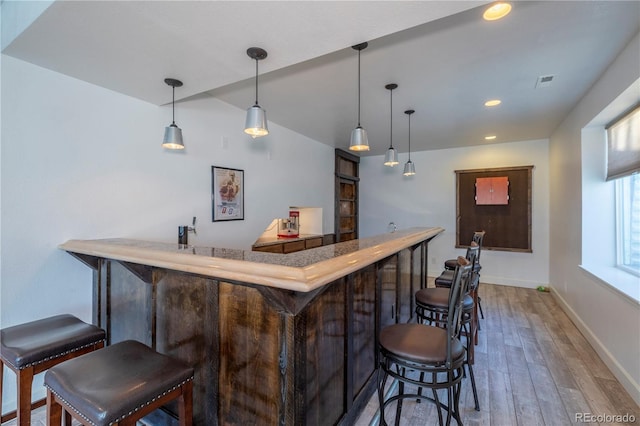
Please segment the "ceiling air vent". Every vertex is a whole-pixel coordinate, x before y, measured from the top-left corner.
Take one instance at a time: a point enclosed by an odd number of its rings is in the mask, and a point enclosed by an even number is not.
[[[554,75],[546,75],[542,76],[539,76],[536,82],[536,88],[542,88],[550,86],[554,78]]]

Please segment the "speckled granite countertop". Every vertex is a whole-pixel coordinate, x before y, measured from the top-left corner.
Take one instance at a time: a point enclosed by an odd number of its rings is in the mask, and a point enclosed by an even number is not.
[[[308,292],[411,246],[434,237],[445,230],[439,227],[414,228],[287,254],[280,254],[220,248],[189,246],[183,247],[177,244],[144,241],[128,239],[72,240],[63,243],[58,247],[68,252],[135,263],[207,276],[269,286],[301,292]]]

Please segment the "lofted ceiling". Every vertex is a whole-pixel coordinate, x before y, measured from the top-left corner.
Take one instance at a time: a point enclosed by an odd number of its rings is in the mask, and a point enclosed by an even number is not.
[[[368,40],[370,46],[361,53],[362,126],[368,131],[371,151],[360,155],[381,155],[389,145],[391,118],[393,122],[393,144],[401,153],[407,150],[407,118],[403,110],[415,109],[411,124],[412,151],[418,151],[486,144],[485,135],[496,135],[495,143],[547,138],[640,28],[640,1],[515,1],[511,13],[501,21],[487,22],[481,16],[487,1],[69,1],[41,2],[43,11],[30,25],[7,36],[5,19],[27,15],[20,9],[30,2],[3,1],[3,53],[159,106],[171,101],[171,91],[162,80],[167,77],[181,79],[185,86],[176,89],[176,100],[210,95],[243,109],[253,105],[255,64],[245,53],[251,45],[267,49],[268,57],[260,63],[260,105],[267,110],[269,120],[328,145],[345,149],[357,119],[357,52],[349,46]],[[540,76],[554,76],[548,87],[535,87]],[[399,84],[393,95],[393,116],[390,112],[389,83]],[[482,105],[489,99],[500,98],[503,104],[490,109]]]

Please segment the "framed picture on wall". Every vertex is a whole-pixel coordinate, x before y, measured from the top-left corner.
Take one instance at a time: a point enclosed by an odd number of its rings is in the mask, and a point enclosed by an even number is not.
[[[219,221],[244,220],[244,174],[243,170],[212,166],[212,219],[214,222]]]

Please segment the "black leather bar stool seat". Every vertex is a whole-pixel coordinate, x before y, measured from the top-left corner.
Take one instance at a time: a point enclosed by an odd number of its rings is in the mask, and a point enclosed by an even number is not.
[[[438,288],[450,288],[453,280],[453,272],[455,271],[449,270],[444,270],[439,276],[435,278],[435,286]]]
[[[418,321],[438,327],[446,327],[447,323],[447,317],[449,305],[450,289],[446,288],[424,288],[415,293],[416,313]],[[479,401],[473,369],[474,359],[474,347],[473,336],[475,331],[473,318],[474,312],[474,301],[471,295],[468,293],[463,296],[462,307],[461,327],[466,338],[466,356],[465,363],[469,371],[476,410],[480,411]]]
[[[410,362],[429,364],[444,365],[447,354],[447,344],[448,334],[445,329],[436,327],[426,327],[419,324],[395,324],[384,328],[381,332],[379,338],[380,345],[385,351]],[[451,355],[454,364],[459,363],[464,355],[465,349],[459,339],[452,340]]]
[[[446,311],[448,309],[449,289],[447,288],[426,288],[418,291],[415,295],[416,303],[425,306],[431,307],[435,310],[442,310]],[[465,314],[472,312],[473,306],[473,298],[468,294],[466,294],[463,299],[463,303],[462,307],[463,311],[463,322],[465,318]]]
[[[158,408],[174,400],[178,400],[179,420],[181,426],[190,426],[193,420],[192,390],[194,370],[183,362],[156,352],[140,342],[130,340],[115,344],[106,348],[61,364],[47,371],[44,381],[47,392],[47,405],[48,425],[60,425],[62,408],[84,425],[102,426],[111,425],[135,425],[136,421]]]
[[[2,397],[2,388],[3,366],[5,365],[16,373],[17,381],[17,412],[2,417],[2,422],[17,417],[17,425],[29,425],[32,408],[44,405],[44,400],[38,401],[32,405],[31,397],[33,376],[46,370],[62,362],[96,350],[104,346],[105,331],[95,326],[84,322],[72,315],[63,314],[5,328],[0,331],[0,401]]]

